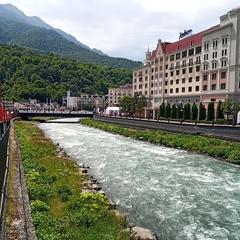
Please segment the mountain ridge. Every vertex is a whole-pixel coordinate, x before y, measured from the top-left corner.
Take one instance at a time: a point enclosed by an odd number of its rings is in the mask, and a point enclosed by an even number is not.
[[[143,63],[123,58],[116,58],[108,56],[99,50],[91,49],[87,46],[78,41],[76,38],[69,34],[64,32],[60,29],[56,29],[46,23],[38,17],[28,17],[21,11],[16,7],[10,4],[0,4],[0,41],[4,43],[20,45],[34,49],[38,49],[42,51],[52,52],[63,56],[77,59],[86,62],[90,62],[113,67],[121,68],[125,68],[132,69],[141,65]]]

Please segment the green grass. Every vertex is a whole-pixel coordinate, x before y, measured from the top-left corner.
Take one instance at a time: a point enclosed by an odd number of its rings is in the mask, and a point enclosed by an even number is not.
[[[98,193],[90,194],[86,193],[82,194],[83,182],[86,178],[78,169],[74,161],[65,158],[61,158],[56,155],[56,148],[50,140],[45,138],[43,132],[37,127],[35,122],[16,121],[14,125],[17,133],[26,182],[29,196],[33,222],[35,227],[38,240],[69,240],[98,240],[125,240],[129,239],[129,234],[121,230],[126,226],[126,220],[122,217],[116,216],[108,207],[108,201],[106,197]]]
[[[160,144],[164,146],[175,148],[179,148],[184,149],[188,151],[206,154],[210,156],[223,159],[232,163],[239,164],[240,162],[240,145],[239,143],[222,140],[215,138],[211,138],[205,137],[198,135],[193,135],[174,133],[169,133],[165,131],[157,130],[159,131],[134,129],[123,127],[119,125],[102,122],[98,122],[97,120],[89,119],[82,119],[81,123],[88,126],[95,127],[108,132],[119,134],[136,139],[147,141],[156,144]]]

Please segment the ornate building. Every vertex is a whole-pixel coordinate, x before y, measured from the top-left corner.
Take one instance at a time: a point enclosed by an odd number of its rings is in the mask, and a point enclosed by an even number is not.
[[[190,34],[192,31],[186,31],[188,34],[183,34],[179,37],[185,37],[173,43],[163,42],[159,39],[155,50],[146,52],[146,59],[142,66],[133,70],[133,94],[137,92],[146,96],[148,100],[148,105],[146,110],[156,119],[160,104],[163,102],[172,104],[187,103],[193,104],[194,101],[197,105],[201,102],[206,106],[210,102],[214,102],[216,107],[219,100],[223,101],[229,97],[235,100],[240,99],[240,7],[232,10],[220,17],[220,24],[198,33],[194,34]]]

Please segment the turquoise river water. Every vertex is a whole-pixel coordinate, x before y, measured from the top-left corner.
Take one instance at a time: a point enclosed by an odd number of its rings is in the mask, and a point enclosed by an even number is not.
[[[162,240],[240,240],[240,167],[206,156],[189,153],[183,150],[167,148],[109,133],[79,124],[61,123],[42,123],[38,125],[53,142],[58,144],[75,160],[91,167],[90,174],[97,178],[107,196],[113,200],[126,215],[128,220],[138,226],[149,228]]]

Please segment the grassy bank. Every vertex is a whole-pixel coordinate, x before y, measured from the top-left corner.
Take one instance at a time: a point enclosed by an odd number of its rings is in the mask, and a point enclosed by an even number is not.
[[[158,130],[147,130],[133,129],[120,126],[116,124],[112,124],[101,122],[95,120],[89,119],[82,119],[81,122],[82,124],[98,128],[102,130],[107,131],[113,133],[119,134],[136,139],[147,141],[152,143],[174,148],[180,148],[189,151],[208,155],[213,157],[220,158],[233,163],[240,164],[240,144],[228,141],[213,138],[209,138],[197,135],[193,135],[168,133],[164,131]]]
[[[44,133],[37,127],[36,122],[15,121],[15,126],[18,138],[20,150],[29,197],[33,221],[36,231],[37,239],[42,240],[76,240],[125,240],[129,239],[129,234],[121,230],[126,223],[123,217],[117,217],[115,213],[109,209],[109,205],[106,197],[98,193],[82,193],[83,183],[86,179],[85,175],[79,172],[77,165],[68,156],[59,157],[56,152],[56,148],[50,140],[45,138]]]

